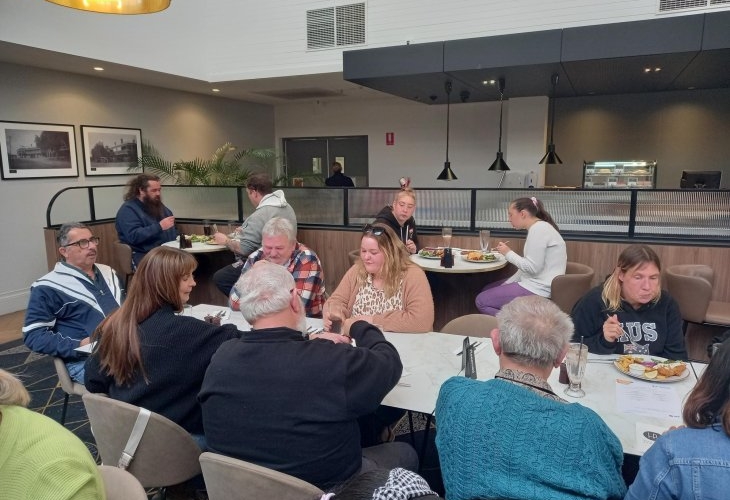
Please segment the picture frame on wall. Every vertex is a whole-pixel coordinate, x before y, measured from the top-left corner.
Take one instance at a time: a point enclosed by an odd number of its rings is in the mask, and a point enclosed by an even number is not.
[[[130,175],[129,167],[137,165],[138,160],[142,155],[142,145],[141,129],[81,125],[81,130],[85,171],[85,176]]]
[[[0,161],[2,165],[1,174],[3,180],[67,177],[79,177],[76,150],[74,125],[0,121]]]

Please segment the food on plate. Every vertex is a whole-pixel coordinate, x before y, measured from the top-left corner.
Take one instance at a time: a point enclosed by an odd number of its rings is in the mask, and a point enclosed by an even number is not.
[[[441,258],[444,252],[443,248],[425,247],[419,253],[420,257],[435,258]]]
[[[483,253],[480,251],[471,251],[467,253],[466,258],[467,260],[472,261],[491,262],[496,260],[496,256],[492,253]]]
[[[184,236],[189,240],[195,243],[195,242],[202,243],[206,243],[211,242],[212,238],[211,236],[199,235],[194,234],[192,235],[188,235]]]
[[[615,363],[618,369],[623,372],[641,378],[662,380],[674,377],[678,377],[682,375],[686,369],[686,363],[681,361],[667,360],[659,358],[629,355],[619,356]]]

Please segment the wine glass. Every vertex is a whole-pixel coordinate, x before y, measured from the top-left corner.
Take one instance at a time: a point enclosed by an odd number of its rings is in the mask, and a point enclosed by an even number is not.
[[[479,233],[480,242],[480,246],[482,253],[487,253],[490,249],[490,230],[480,230]]]
[[[444,247],[446,248],[450,248],[451,246],[452,232],[452,228],[448,227],[444,227],[443,229],[442,227],[442,236],[444,243]]]
[[[585,344],[579,343],[570,343],[568,351],[565,360],[569,380],[569,384],[564,393],[569,396],[576,398],[580,398],[586,395],[581,387],[581,382],[584,375],[588,357],[588,348]]]

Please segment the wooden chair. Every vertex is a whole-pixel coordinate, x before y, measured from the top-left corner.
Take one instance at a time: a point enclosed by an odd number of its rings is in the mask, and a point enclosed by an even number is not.
[[[497,319],[492,316],[481,314],[467,314],[453,319],[441,328],[442,333],[462,335],[474,337],[490,337],[492,329],[497,328]]]
[[[198,459],[202,451],[187,431],[167,418],[152,412],[133,457],[126,468],[145,488],[158,487],[163,488],[184,482],[200,474],[200,464]],[[103,465],[118,465],[140,411],[140,407],[97,394],[87,393],[82,397],[97,446]]]
[[[199,458],[205,482],[209,500],[255,500],[266,499],[289,500],[311,500],[320,499],[324,492],[315,486],[307,482],[283,473],[247,462],[215,453],[206,452],[201,454]]]
[[[88,392],[83,384],[73,381],[70,376],[64,361],[60,358],[54,356],[53,360],[56,371],[61,387],[65,394],[60,424],[64,426],[66,417],[69,399],[70,395],[77,395],[82,396]]]
[[[714,271],[710,266],[704,265],[676,265],[668,267],[664,277],[667,291],[677,301],[683,321],[683,329],[686,333],[688,323],[730,326],[730,303],[711,300],[714,282]]]
[[[565,274],[554,278],[551,284],[551,300],[559,306],[561,310],[569,315],[577,301],[591,289],[595,271],[589,266],[574,262],[567,262]]]
[[[130,473],[120,468],[101,464],[98,468],[103,480],[107,500],[147,500],[147,495],[145,490],[137,479]]]
[[[124,284],[125,288],[129,289],[129,283],[133,276],[135,271],[132,258],[132,250],[129,245],[115,240],[114,245],[115,254],[119,267],[118,272],[124,276]]]

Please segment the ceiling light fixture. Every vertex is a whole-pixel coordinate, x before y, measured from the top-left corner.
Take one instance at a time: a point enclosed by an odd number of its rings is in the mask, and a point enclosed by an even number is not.
[[[93,70],[98,71],[104,71],[104,68],[99,66],[95,66],[97,67],[93,67]]]
[[[446,157],[443,170],[438,176],[436,180],[447,180],[445,181],[457,180],[457,178],[450,167],[449,154],[449,142],[450,120],[450,96],[452,89],[452,81],[445,81],[445,89],[447,97],[447,110],[446,133]]]
[[[488,170],[493,171],[506,171],[510,170],[503,158],[503,154],[501,148],[503,118],[503,97],[505,85],[505,79],[500,77],[498,81],[500,96],[500,109],[499,132],[498,150],[495,161],[491,165]]]
[[[217,88],[212,88],[212,90],[211,88],[212,92],[217,93],[221,91]]]
[[[562,161],[555,151],[555,147],[553,139],[554,125],[555,113],[556,87],[560,76],[556,73],[551,76],[552,90],[552,97],[549,103],[550,125],[550,141],[547,148],[547,152],[539,162],[539,164],[553,165],[556,164],[562,164]]]
[[[170,4],[171,0],[46,0],[49,2],[62,6],[76,9],[86,11],[109,14],[146,14],[159,12],[168,8]]]

